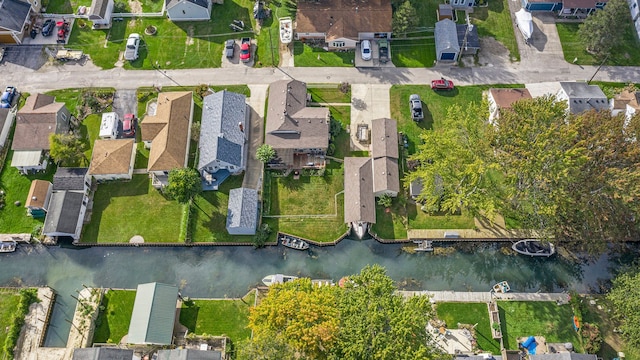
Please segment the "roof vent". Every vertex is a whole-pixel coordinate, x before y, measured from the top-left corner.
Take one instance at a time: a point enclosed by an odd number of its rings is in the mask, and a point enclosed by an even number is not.
[[[38,200],[37,199],[36,195],[35,197],[34,195],[31,199],[34,201]]]

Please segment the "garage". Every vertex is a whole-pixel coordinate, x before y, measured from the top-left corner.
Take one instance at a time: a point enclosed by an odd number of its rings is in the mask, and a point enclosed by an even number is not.
[[[457,29],[456,25],[451,19],[444,19],[435,24],[436,59],[439,62],[457,62],[460,52],[460,46],[458,42]]]

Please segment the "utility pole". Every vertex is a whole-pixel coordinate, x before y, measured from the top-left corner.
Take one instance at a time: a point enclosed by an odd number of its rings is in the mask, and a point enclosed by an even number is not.
[[[604,64],[608,59],[610,54],[607,54],[607,55],[604,59],[600,64],[592,76],[587,82],[587,84],[591,84],[590,83],[594,78]]]

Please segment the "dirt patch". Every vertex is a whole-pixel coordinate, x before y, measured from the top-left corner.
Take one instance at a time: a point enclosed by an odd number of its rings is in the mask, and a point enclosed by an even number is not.
[[[507,48],[495,39],[491,37],[480,37],[480,50],[477,57],[477,65],[482,66],[499,66],[511,63],[509,57],[509,52]]]
[[[142,4],[140,1],[134,0],[128,0],[128,4],[130,9],[131,9],[131,13],[143,13]]]
[[[193,26],[189,26],[187,29],[187,33],[186,44],[187,46],[195,44],[194,43],[194,38],[193,40],[194,32],[195,30]]]

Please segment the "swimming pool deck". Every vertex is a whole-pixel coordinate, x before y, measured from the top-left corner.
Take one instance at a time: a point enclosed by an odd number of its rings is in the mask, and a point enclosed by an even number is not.
[[[565,293],[533,293],[511,292],[507,293],[477,292],[436,291],[426,291],[397,291],[401,294],[406,297],[425,295],[429,296],[434,303],[443,302],[487,302],[504,300],[517,301],[546,301],[555,302],[559,304],[564,304],[569,302],[569,294]]]

